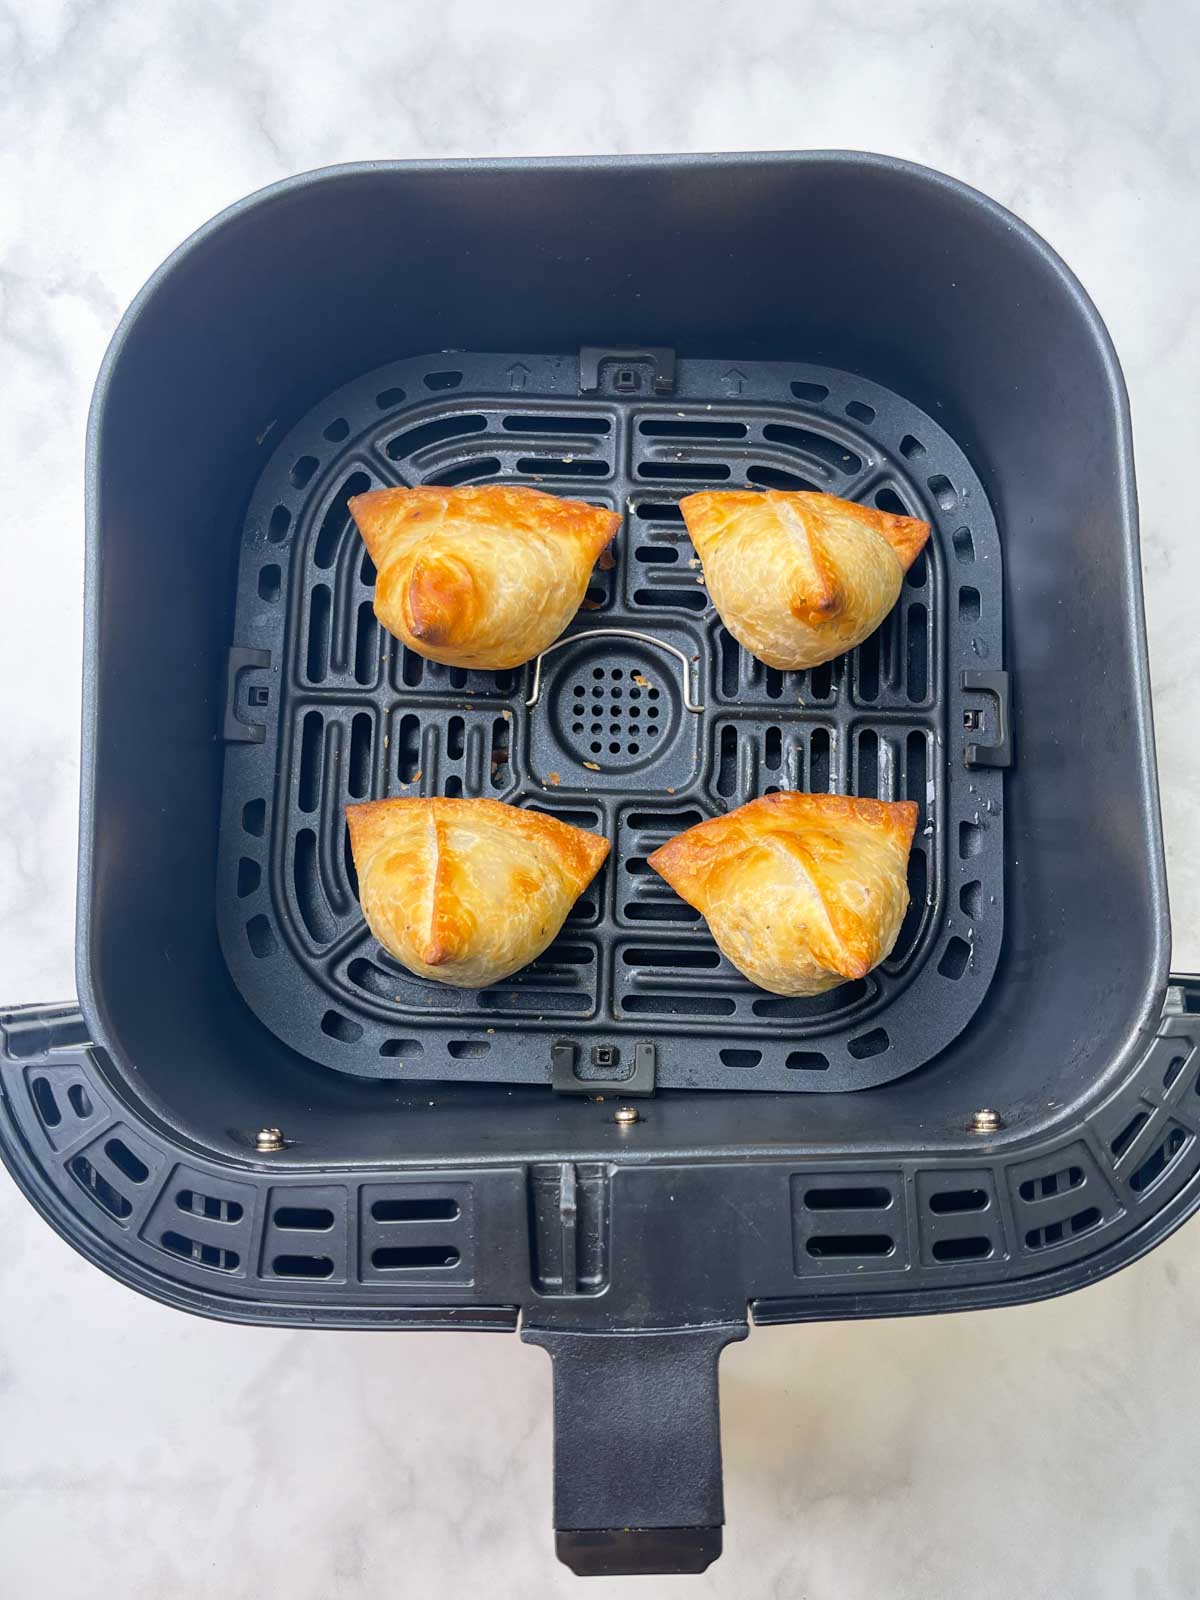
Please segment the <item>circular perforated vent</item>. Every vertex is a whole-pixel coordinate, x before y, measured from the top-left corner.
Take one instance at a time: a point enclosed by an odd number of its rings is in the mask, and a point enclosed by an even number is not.
[[[661,684],[640,667],[617,664],[609,667],[595,665],[563,685],[570,698],[568,727],[573,747],[581,759],[625,764],[653,753],[667,732],[669,705]]]

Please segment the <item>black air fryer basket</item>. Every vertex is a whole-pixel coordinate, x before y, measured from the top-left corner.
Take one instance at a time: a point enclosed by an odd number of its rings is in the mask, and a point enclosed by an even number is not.
[[[1007,212],[944,176],[876,156],[805,154],[521,163],[384,163],[312,173],[253,196],[202,229],[151,280],[119,328],[96,390],[88,453],[88,583],[77,1007],[25,1008],[2,1014],[0,1150],[34,1205],[91,1260],[161,1300],[230,1320],[314,1326],[516,1329],[553,1356],[558,1552],[577,1572],[700,1571],[720,1551],[722,1511],[715,1377],[720,1349],[756,1322],[928,1312],[1028,1300],[1092,1282],[1158,1242],[1197,1203],[1199,986],[1167,978],[1168,926],[1153,762],[1128,411],[1116,355],[1094,310],[1058,257]],[[780,788],[917,800],[910,912],[891,958],[865,980],[811,1000],[767,996],[728,967],[698,917],[645,867],[648,853],[691,822]],[[466,673],[421,661],[380,630],[371,611],[374,576],[345,504],[371,485],[527,482],[621,510],[624,525],[563,642],[515,673]],[[414,979],[379,949],[362,922],[341,809],[349,800],[400,794],[492,795],[607,834],[612,857],[545,957],[503,985],[468,993]],[[714,484],[816,488],[930,520],[934,534],[882,629],[849,657],[802,675],[772,672],[742,653],[714,617],[676,505],[680,495]]]

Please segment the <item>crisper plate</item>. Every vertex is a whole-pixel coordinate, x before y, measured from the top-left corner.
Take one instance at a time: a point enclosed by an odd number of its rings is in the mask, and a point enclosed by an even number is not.
[[[1000,548],[991,508],[964,455],[931,418],[898,397],[854,375],[784,363],[675,360],[671,352],[583,352],[578,356],[441,354],[382,367],[329,396],[283,439],[254,490],[245,521],[223,733],[226,739],[217,912],[225,958],[246,1002],[280,1038],[331,1069],[377,1077],[550,1083],[555,1043],[582,1081],[617,1080],[633,1072],[636,1045],[649,1045],[657,1086],[830,1091],[875,1085],[919,1068],[958,1035],[982,1001],[996,966],[1003,926],[1003,766],[1007,753]],[[721,957],[701,918],[646,867],[646,856],[681,828],[779,788],[915,799],[922,809],[910,865],[911,907],[892,956],[870,976],[815,998],[782,999],[751,986]],[[529,483],[622,511],[611,568],[597,571],[565,645],[544,656],[533,706],[534,669],[472,673],[424,662],[380,629],[372,612],[374,570],[345,507],[349,496],[379,486],[493,481]],[[607,835],[613,854],[548,953],[513,979],[473,992],[413,977],[382,951],[362,921],[342,807],[350,800],[415,794],[482,795],[538,809]],[[737,646],[713,613],[676,501],[697,488],[746,486],[817,489],[930,520],[935,532],[883,627],[849,656],[804,674],[767,670]]]

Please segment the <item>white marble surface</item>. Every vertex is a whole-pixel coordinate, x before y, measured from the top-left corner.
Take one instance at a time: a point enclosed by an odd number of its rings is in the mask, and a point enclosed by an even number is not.
[[[60,999],[72,994],[83,436],[90,385],[117,316],[154,266],[186,233],[230,200],[290,172],[360,157],[845,146],[888,151],[948,169],[1016,208],[1075,265],[1112,329],[1132,391],[1143,522],[1143,552],[1177,968],[1200,969],[1200,745],[1192,726],[1200,658],[1200,549],[1191,512],[1197,450],[1200,12],[1171,0],[773,4],[484,4],[311,6],[30,0],[0,7],[0,457],[5,494],[0,549],[0,819],[0,1000]],[[0,1174],[0,1595],[363,1600],[409,1594],[566,1595],[577,1583],[551,1559],[548,1368],[543,1354],[500,1336],[328,1335],[245,1330],[186,1319],[112,1284],[49,1233]],[[1195,1515],[1200,1223],[1100,1287],[1050,1305],[949,1319],[757,1332],[723,1358],[728,1552],[704,1579],[594,1582],[588,1592],[842,1600],[847,1596],[1185,1597],[1200,1594],[1200,1538]]]

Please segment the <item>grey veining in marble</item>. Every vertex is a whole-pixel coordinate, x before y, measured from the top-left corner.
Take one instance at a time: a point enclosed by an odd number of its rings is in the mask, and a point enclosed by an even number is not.
[[[30,0],[0,6],[0,372],[3,376],[0,674],[0,1000],[65,999],[72,991],[84,422],[92,381],[117,317],[152,269],[193,228],[243,193],[299,169],[366,157],[849,146],[887,151],[949,170],[1018,210],[1082,275],[1112,330],[1131,388],[1142,512],[1143,556],[1177,968],[1200,969],[1200,744],[1193,727],[1200,658],[1200,541],[1193,528],[1200,358],[1200,11],[1168,0],[1086,4],[1082,0],[694,3],[347,5]],[[551,1557],[549,1379],[545,1355],[499,1336],[303,1335],[208,1325],[159,1308],[112,1284],[50,1234],[0,1176],[0,1595],[365,1600],[408,1594],[567,1595],[579,1586]],[[788,1599],[1191,1596],[1200,1593],[1196,1508],[1200,1223],[1109,1283],[1053,1304],[949,1319],[759,1331],[724,1357],[728,1553],[702,1580],[594,1581],[587,1594],[771,1596]]]

